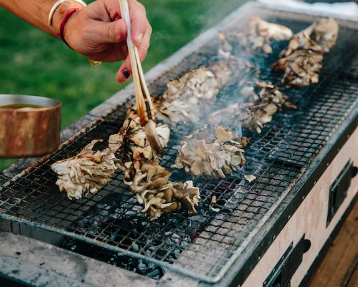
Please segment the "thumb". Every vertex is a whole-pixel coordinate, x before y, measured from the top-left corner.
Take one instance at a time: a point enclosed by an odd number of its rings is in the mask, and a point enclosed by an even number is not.
[[[105,22],[94,20],[92,20],[94,25],[90,25],[86,32],[86,39],[92,41],[98,44],[118,43],[125,40],[127,36],[127,30],[125,21],[122,19],[111,22]]]

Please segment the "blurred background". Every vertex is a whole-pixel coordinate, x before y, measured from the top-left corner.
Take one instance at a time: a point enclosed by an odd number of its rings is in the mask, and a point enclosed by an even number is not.
[[[20,94],[44,96],[60,100],[62,104],[62,129],[75,121],[125,86],[116,82],[115,75],[120,65],[119,63],[105,63],[95,68],[90,66],[87,59],[68,48],[65,44],[37,29],[11,14],[0,6],[0,94]],[[154,66],[172,54],[208,28],[219,22],[226,15],[246,2],[247,0],[139,0],[147,8],[147,16],[153,28],[153,34],[151,40],[151,45],[143,66],[146,71]],[[0,172],[15,160],[11,159],[0,159]],[[84,0],[88,3],[93,1]]]

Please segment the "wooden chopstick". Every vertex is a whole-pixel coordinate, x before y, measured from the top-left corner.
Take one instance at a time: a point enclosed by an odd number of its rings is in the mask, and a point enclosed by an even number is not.
[[[133,43],[131,35],[131,23],[129,10],[129,6],[127,0],[119,0],[120,7],[122,16],[125,20],[127,27],[127,43],[129,54],[132,70],[133,80],[135,92],[138,114],[140,121],[141,126],[144,127],[146,137],[151,147],[155,154],[160,155],[162,152],[163,147],[162,146],[157,133],[154,114],[154,110],[150,95],[145,81],[144,76],[143,70],[141,64],[137,47]]]
[[[141,125],[143,126],[150,120],[155,120],[154,114],[154,110],[148,88],[146,84],[142,67],[139,56],[138,49],[134,44],[131,37],[131,23],[130,19],[129,6],[127,0],[119,0],[122,16],[125,20],[127,27],[127,43],[132,69],[132,73],[136,99],[137,107]]]

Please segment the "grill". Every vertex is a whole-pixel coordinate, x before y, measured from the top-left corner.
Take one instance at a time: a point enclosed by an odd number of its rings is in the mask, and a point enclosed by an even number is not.
[[[67,236],[80,242],[89,243],[126,256],[151,262],[162,268],[174,270],[208,283],[219,282],[278,206],[284,204],[285,197],[310,166],[319,152],[337,128],[358,103],[358,53],[358,29],[350,22],[338,21],[340,26],[339,38],[335,47],[325,56],[319,84],[299,90],[283,90],[298,107],[299,111],[286,110],[275,115],[273,121],[264,128],[261,135],[243,131],[250,137],[251,145],[244,151],[248,163],[238,171],[222,180],[195,179],[195,183],[201,190],[201,199],[197,214],[189,217],[185,211],[149,223],[147,219],[136,212],[141,209],[123,181],[123,173],[115,173],[113,180],[97,194],[84,199],[72,201],[68,199],[65,193],[60,193],[56,184],[56,176],[49,166],[56,161],[73,156],[93,139],[105,139],[118,131],[124,121],[126,110],[132,99],[117,107],[104,117],[97,119],[79,134],[62,146],[60,150],[49,157],[44,158],[20,176],[6,183],[0,190],[0,218],[21,223]],[[165,90],[167,82],[199,66],[216,60],[217,41],[214,37],[176,66],[163,74],[149,85],[152,96],[158,96]],[[268,21],[288,26],[295,33],[310,25],[314,18],[306,16],[256,9],[252,13]],[[187,127],[179,125],[173,132],[161,164],[169,169],[178,154],[177,149],[184,137],[198,127]],[[282,75],[271,73],[270,64],[278,58],[278,54],[287,43],[273,43],[273,53],[270,57],[250,59],[261,67],[260,81],[269,81],[278,85]],[[223,87],[220,91],[215,109],[222,107],[235,100],[238,90],[236,84]],[[215,195],[222,210],[217,213],[209,209],[211,198]],[[183,181],[191,178],[180,171],[173,171],[172,179]],[[239,16],[225,28],[232,29],[244,20]],[[253,174],[258,178],[250,184],[244,180],[244,174]],[[96,145],[100,150],[107,145],[105,141]],[[241,78],[251,79],[250,75],[241,76]]]

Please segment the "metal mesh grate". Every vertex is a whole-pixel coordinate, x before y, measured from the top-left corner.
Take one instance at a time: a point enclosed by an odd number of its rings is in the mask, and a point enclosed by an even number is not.
[[[259,223],[282,194],[297,181],[307,167],[348,112],[356,103],[358,96],[358,83],[356,79],[356,67],[358,48],[358,31],[341,25],[338,43],[325,58],[319,84],[299,90],[283,90],[299,108],[299,111],[285,111],[275,115],[274,120],[264,128],[262,134],[249,134],[252,142],[246,152],[247,163],[241,170],[222,180],[196,180],[195,184],[201,188],[202,199],[196,215],[188,216],[185,211],[172,215],[170,219],[164,217],[150,223],[138,211],[141,207],[123,182],[123,175],[119,172],[115,173],[113,180],[96,195],[91,195],[86,199],[70,201],[64,193],[60,193],[56,185],[56,176],[49,167],[54,162],[74,155],[93,139],[106,138],[118,131],[125,117],[126,108],[121,106],[102,120],[93,125],[46,160],[0,190],[0,217],[21,222],[67,235],[73,238],[103,247],[109,250],[152,261],[161,266],[175,269],[205,281],[212,282],[221,278],[231,263],[238,251],[253,234]],[[166,83],[187,71],[215,59],[216,44],[208,44],[151,84],[150,88],[152,95],[160,95],[165,89]],[[168,168],[174,163],[178,146],[183,138],[193,130],[179,125],[172,133],[162,164]],[[269,67],[287,43],[273,44],[274,54],[268,58],[255,59],[261,67],[260,80],[269,80],[274,83],[279,84],[281,75],[272,74]],[[270,15],[269,21],[284,24],[296,32],[306,27],[311,22]],[[237,85],[222,88],[216,108],[223,106],[232,101],[237,90]],[[217,202],[222,208],[218,214],[209,209],[210,199],[214,194],[217,198]],[[180,171],[174,171],[173,180],[184,180],[190,178]],[[244,180],[243,174],[253,174],[258,177],[251,185]],[[106,141],[95,146],[103,149],[106,145]]]

